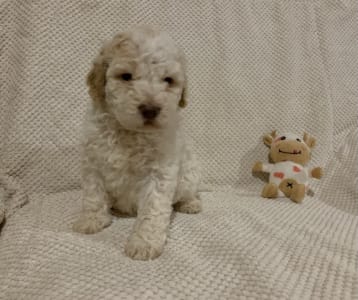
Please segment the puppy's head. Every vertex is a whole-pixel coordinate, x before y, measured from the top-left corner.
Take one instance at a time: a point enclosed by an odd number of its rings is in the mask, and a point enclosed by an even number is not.
[[[87,78],[87,83],[89,87],[89,92],[95,104],[106,108],[106,111],[114,116],[121,126],[129,130],[142,131],[164,129],[176,123],[179,108],[186,106],[185,91],[186,81],[184,56],[169,35],[155,28],[140,26],[129,31],[118,34],[107,44],[103,47],[95,60]]]

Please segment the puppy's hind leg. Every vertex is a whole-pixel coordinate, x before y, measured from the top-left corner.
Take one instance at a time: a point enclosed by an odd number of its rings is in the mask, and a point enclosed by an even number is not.
[[[192,154],[187,151],[187,152],[181,165],[181,169],[178,180],[178,184],[173,207],[175,211],[190,214],[199,213],[202,209],[201,199],[199,198],[198,189],[201,179],[200,170],[199,166],[196,161]]]

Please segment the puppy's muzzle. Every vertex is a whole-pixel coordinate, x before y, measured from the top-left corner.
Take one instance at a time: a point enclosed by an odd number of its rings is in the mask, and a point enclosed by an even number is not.
[[[138,106],[138,109],[140,113],[145,120],[151,121],[155,119],[159,114],[161,110],[161,107],[153,105],[147,105],[143,104]]]

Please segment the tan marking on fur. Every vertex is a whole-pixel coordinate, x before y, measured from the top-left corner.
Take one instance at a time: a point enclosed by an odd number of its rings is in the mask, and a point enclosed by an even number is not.
[[[103,56],[103,51],[102,49],[101,53],[95,60],[90,71],[87,76],[87,84],[89,88],[89,93],[91,97],[94,101],[100,102],[104,101],[105,97],[105,92],[104,87],[106,82],[106,78],[105,76],[108,65],[105,61],[104,54]]]
[[[181,98],[179,102],[179,107],[183,108],[187,106],[187,98],[186,100],[187,93],[187,89],[185,88],[184,87]]]

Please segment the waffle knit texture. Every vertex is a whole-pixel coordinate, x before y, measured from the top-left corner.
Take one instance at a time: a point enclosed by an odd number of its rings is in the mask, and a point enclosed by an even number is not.
[[[122,1],[76,0],[49,1],[45,0],[0,0],[0,224],[0,299],[301,299],[358,299],[358,3],[354,0],[239,0],[207,1],[177,0]],[[204,172],[203,212],[198,215],[175,214],[163,256],[153,261],[139,263],[126,257],[122,251],[135,219],[117,217],[110,227],[95,235],[81,235],[71,231],[71,225],[80,212],[81,201],[79,143],[84,112],[90,100],[85,85],[85,76],[102,43],[117,33],[139,23],[158,25],[169,32],[186,53],[188,60],[189,104],[184,110],[185,128],[192,138]],[[275,129],[303,134],[304,129],[318,139],[309,166],[323,166],[325,177],[310,184],[314,194],[306,197],[299,206],[287,199],[269,200],[259,197],[264,182],[251,175],[251,168],[256,160],[267,162],[268,149],[262,144],[262,135]]]

